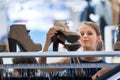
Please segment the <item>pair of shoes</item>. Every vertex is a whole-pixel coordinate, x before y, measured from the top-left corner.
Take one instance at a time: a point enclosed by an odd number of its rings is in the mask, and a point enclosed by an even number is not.
[[[51,40],[54,44],[55,43],[54,45],[53,43],[53,47],[54,49],[56,46],[57,48],[58,43],[63,43],[61,44],[65,45],[66,49],[69,51],[75,51],[80,48],[81,44],[80,46],[79,38],[80,40],[80,34],[77,32],[70,30],[67,23],[64,21],[56,21],[54,24],[54,28],[55,26],[58,30],[59,31],[55,34],[56,35],[52,37]],[[65,41],[69,42],[71,44],[66,44]],[[56,50],[57,50],[59,49],[55,49]],[[53,51],[55,50],[53,49]],[[55,44],[55,47],[54,46]]]
[[[120,51],[120,24],[118,27],[118,37],[116,42],[113,46],[113,49],[117,51]]]
[[[6,51],[6,45],[4,44],[0,44],[0,52],[2,52]]]
[[[16,44],[17,46],[17,43],[20,48],[20,50],[26,52],[24,51],[31,52],[32,50],[32,52],[36,51],[40,51],[42,49],[42,45],[40,44],[34,43],[32,40],[32,38],[31,40],[28,34],[30,32],[27,30],[25,25],[21,24],[15,24],[10,26],[10,31],[8,35],[9,46],[10,52],[16,52]]]

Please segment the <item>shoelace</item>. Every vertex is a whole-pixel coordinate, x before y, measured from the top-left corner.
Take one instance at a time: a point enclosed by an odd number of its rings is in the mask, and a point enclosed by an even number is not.
[[[27,30],[28,36],[33,43],[33,39],[32,41],[30,34],[29,36],[30,30]]]

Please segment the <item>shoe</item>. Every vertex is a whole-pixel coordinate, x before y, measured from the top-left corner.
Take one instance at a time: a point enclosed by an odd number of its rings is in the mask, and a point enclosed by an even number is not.
[[[117,41],[114,45],[113,49],[116,51],[120,51],[120,40],[118,43]]]
[[[73,43],[80,39],[80,34],[77,32],[70,30],[66,22],[62,21],[58,21],[54,23],[54,28],[55,26],[58,30],[57,36],[58,35],[62,35],[68,42]]]
[[[62,20],[57,20],[54,22],[54,27],[58,27],[58,26],[63,28],[69,29],[69,27],[68,27],[67,23],[65,21],[62,21]],[[54,36],[51,39],[52,42],[57,42],[57,39],[59,35],[59,32],[55,34],[55,36]],[[61,41],[65,41],[65,38],[62,36],[59,37],[60,39],[63,39]],[[63,40],[64,39],[64,40]]]
[[[0,52],[2,52],[6,51],[6,47],[5,44],[0,44]]]
[[[59,28],[58,35],[62,35],[64,39],[65,38],[68,42],[73,43],[80,39],[80,37],[79,33],[73,31],[67,30],[69,31],[65,31]]]
[[[66,49],[69,51],[74,51],[78,50],[81,46],[80,41],[79,40],[75,42],[70,44],[64,44]]]
[[[54,26],[58,27],[57,26],[61,27],[65,29],[69,29],[68,23],[64,21],[60,20],[56,20],[54,23]]]
[[[118,37],[116,42],[113,46],[113,49],[117,51],[120,51],[120,24],[118,27]]]
[[[29,52],[33,51],[31,52],[36,51],[40,51],[42,49],[42,45],[40,44],[34,43],[32,40],[32,38],[31,40],[28,34],[29,31],[27,31],[26,26],[22,24],[15,24],[10,26],[10,31],[8,35],[9,46],[10,52],[16,52],[16,45],[18,44],[19,47],[21,51],[25,51]]]

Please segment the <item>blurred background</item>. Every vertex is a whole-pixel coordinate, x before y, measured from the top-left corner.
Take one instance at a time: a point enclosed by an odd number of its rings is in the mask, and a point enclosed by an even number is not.
[[[91,21],[96,22],[99,26],[101,30],[103,38],[104,43],[105,51],[111,51],[113,50],[112,47],[117,37],[117,27],[120,23],[120,0],[0,0],[0,43],[2,44],[6,43],[8,34],[10,27],[11,24],[25,24],[28,30],[30,30],[30,34],[29,34],[34,42],[39,43],[41,43],[43,47],[44,46],[46,35],[47,32],[49,28],[53,26],[53,22],[56,20],[64,20],[68,22],[71,30],[76,30],[79,28],[79,24],[83,21]],[[52,50],[52,47],[50,47],[50,50]],[[107,59],[110,60],[112,59]]]

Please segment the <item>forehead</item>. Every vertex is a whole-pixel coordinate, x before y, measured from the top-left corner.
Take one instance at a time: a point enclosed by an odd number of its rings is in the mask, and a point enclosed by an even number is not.
[[[79,29],[80,33],[82,31],[95,31],[91,26],[84,24],[82,24]]]

